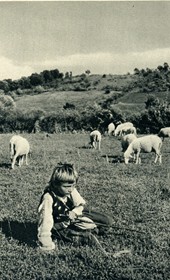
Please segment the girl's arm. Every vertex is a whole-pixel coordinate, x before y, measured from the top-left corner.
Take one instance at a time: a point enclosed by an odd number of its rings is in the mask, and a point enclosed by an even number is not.
[[[73,202],[75,206],[73,210],[69,212],[72,212],[76,215],[74,216],[81,216],[82,214],[82,212],[86,203],[86,201],[84,199],[77,190],[76,187],[71,194],[71,196],[73,200]]]
[[[71,211],[74,212],[76,216],[81,216],[82,214],[83,208],[84,210],[84,205],[79,205],[81,206],[77,206]]]
[[[46,193],[38,209],[39,218],[38,225],[38,239],[40,243],[40,248],[43,250],[51,250],[55,249],[55,244],[52,240],[51,235],[51,231],[54,223],[52,214],[52,210],[53,200],[50,194]]]

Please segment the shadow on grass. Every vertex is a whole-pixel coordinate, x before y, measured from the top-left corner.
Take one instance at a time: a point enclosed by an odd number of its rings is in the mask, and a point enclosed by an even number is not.
[[[91,149],[93,148],[89,145],[84,145],[79,147],[81,149]]]
[[[107,160],[111,163],[124,163],[124,160],[122,156],[118,155],[102,155],[103,158],[107,158],[105,159]]]
[[[0,163],[0,168],[12,169],[11,168],[11,163]]]
[[[14,221],[2,220],[4,221],[0,221],[0,227],[2,231],[3,235],[4,233],[7,238],[11,238],[18,240],[20,244],[26,244],[30,247],[36,247],[37,237],[37,225],[38,224],[29,222],[21,223],[23,222]]]

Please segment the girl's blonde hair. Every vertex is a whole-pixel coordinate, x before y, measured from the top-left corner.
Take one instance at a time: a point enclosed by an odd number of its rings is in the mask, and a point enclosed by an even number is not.
[[[77,183],[78,179],[78,174],[76,170],[73,165],[74,164],[62,163],[60,161],[54,169],[51,178],[49,182],[50,186],[54,186],[55,187],[56,185],[60,185],[60,183],[67,183],[65,182],[72,184]]]

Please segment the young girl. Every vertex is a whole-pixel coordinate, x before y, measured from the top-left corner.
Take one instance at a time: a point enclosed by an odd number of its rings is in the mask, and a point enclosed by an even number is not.
[[[79,236],[89,236],[86,233],[93,231],[98,232],[98,228],[102,227],[106,228],[110,227],[112,223],[112,219],[106,215],[91,211],[86,210],[85,207],[86,202],[79,193],[76,188],[76,185],[78,180],[78,176],[77,172],[72,164],[63,163],[59,163],[54,169],[48,186],[46,187],[44,192],[41,198],[40,203],[38,209],[39,218],[38,227],[38,238],[41,250],[52,250],[56,248],[56,246],[53,240],[53,233],[57,239],[61,239],[65,241],[69,241],[73,242]]]

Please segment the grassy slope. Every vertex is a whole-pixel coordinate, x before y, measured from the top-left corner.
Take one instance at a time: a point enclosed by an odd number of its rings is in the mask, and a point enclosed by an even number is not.
[[[89,136],[85,134],[65,134],[53,135],[49,138],[45,138],[44,134],[31,134],[25,135],[30,142],[33,153],[28,167],[23,166],[20,170],[17,166],[15,170],[9,169],[9,161],[8,143],[11,135],[1,135],[0,155],[1,185],[1,212],[0,216],[1,226],[1,265],[0,269],[1,279],[13,280],[48,279],[52,280],[61,279],[97,279],[108,280],[113,279],[154,280],[169,280],[169,207],[170,191],[169,187],[170,165],[169,153],[170,149],[170,142],[165,142],[163,146],[163,166],[153,164],[154,154],[142,154],[142,163],[139,167],[132,163],[127,166],[121,160],[120,142],[116,138],[103,137],[102,151],[98,153],[97,151],[83,148],[87,142]],[[87,246],[76,247],[71,244],[59,244],[59,251],[55,251],[50,254],[41,253],[36,246],[37,208],[41,194],[48,181],[54,166],[59,160],[63,161],[67,160],[75,163],[80,175],[78,189],[88,202],[89,207],[104,211],[114,217],[115,226],[129,229],[121,229],[115,228],[112,233],[104,240],[101,236],[99,239],[103,247],[110,254],[106,257],[99,248]],[[129,249],[131,253],[114,259],[111,254],[122,249]],[[105,160],[107,155],[109,162]]]
[[[47,112],[54,112],[60,109],[62,109],[66,102],[71,103],[75,105],[77,109],[81,109],[85,106],[91,105],[95,103],[96,102],[103,100],[107,98],[107,96],[103,94],[104,93],[97,91],[79,92],[71,91],[65,92],[61,92],[55,91],[57,92],[49,92],[37,95],[26,96],[18,97],[16,100],[16,104],[17,108],[24,110],[38,109],[42,109],[46,111]]]
[[[127,75],[113,75],[109,74],[104,78],[100,75],[90,75],[88,78],[93,88],[94,88],[95,86],[96,90],[83,91],[79,92],[75,91],[60,91],[46,92],[41,94],[35,95],[28,95],[16,98],[16,102],[17,108],[24,110],[38,109],[42,109],[48,112],[54,112],[57,110],[62,109],[66,102],[71,103],[75,105],[77,109],[82,109],[86,106],[103,101],[108,98],[114,94],[113,90],[110,94],[104,94],[104,89],[106,86],[115,87],[125,86],[127,83],[133,79],[133,76]],[[80,85],[80,77],[74,77],[73,80],[78,80]]]
[[[62,109],[66,102],[74,104],[78,110],[81,110],[88,106],[91,106],[96,103],[102,102],[107,99],[111,97],[114,93],[113,91],[109,94],[104,94],[103,91],[93,91],[81,92],[67,91],[62,92],[56,91],[54,92],[47,92],[42,94],[36,95],[28,95],[20,97],[17,97],[16,102],[16,106],[22,110],[23,110],[42,109],[47,112],[55,112],[58,110]],[[118,99],[118,104],[114,105],[124,111],[127,110],[139,111],[145,107],[146,96],[142,97],[140,101],[136,94],[133,94],[133,104],[131,100],[129,103],[129,97],[127,93],[123,98]],[[127,100],[126,98],[127,95]]]
[[[60,91],[46,92],[41,94],[35,95],[28,95],[16,98],[16,102],[17,108],[24,110],[38,109],[42,109],[48,112],[54,112],[57,110],[62,109],[66,102],[75,104],[76,108],[82,110],[86,106],[103,101],[108,98],[115,94],[112,90],[110,94],[104,94],[104,88],[107,86],[115,88],[116,87],[120,88],[125,86],[133,80],[133,83],[137,78],[132,75],[113,75],[109,74],[104,78],[100,75],[90,75],[88,78],[93,88],[97,88],[87,91],[78,92],[76,91]],[[129,110],[139,112],[145,108],[145,102],[149,94],[141,92],[140,93],[126,92],[122,97],[118,98],[116,106],[125,112]],[[163,99],[167,98],[170,103],[170,94],[165,92],[154,93],[157,97]],[[80,77],[74,77],[73,80],[78,80],[80,85]]]

